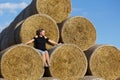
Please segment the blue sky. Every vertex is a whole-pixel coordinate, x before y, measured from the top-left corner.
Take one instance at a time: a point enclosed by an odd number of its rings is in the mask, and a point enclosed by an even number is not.
[[[108,44],[113,45],[120,49],[120,0],[89,0],[71,0],[72,6],[72,11],[70,15],[71,16],[82,16],[88,18],[94,25],[96,29],[97,33],[97,38],[96,43],[99,44]],[[0,31],[1,31],[12,22],[17,15],[33,0],[0,0]]]

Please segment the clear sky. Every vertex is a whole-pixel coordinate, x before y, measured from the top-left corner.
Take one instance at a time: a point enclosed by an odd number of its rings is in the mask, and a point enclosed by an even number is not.
[[[72,11],[70,15],[71,16],[81,16],[85,17],[91,21],[95,27],[97,32],[97,38],[96,43],[99,44],[108,44],[116,46],[119,50],[120,48],[120,0],[89,0],[71,0],[72,6]],[[1,31],[12,22],[17,15],[33,0],[0,0],[0,31]]]

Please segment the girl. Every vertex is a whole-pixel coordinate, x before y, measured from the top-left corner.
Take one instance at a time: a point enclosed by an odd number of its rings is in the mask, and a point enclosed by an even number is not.
[[[40,29],[36,31],[36,36],[31,40],[26,43],[26,44],[30,44],[30,43],[34,42],[34,45],[36,49],[38,49],[39,52],[42,53],[44,63],[45,67],[51,66],[50,65],[49,55],[48,52],[46,48],[46,43],[48,42],[54,44],[52,45],[56,45],[59,44],[51,40],[45,36],[45,30],[44,29]]]

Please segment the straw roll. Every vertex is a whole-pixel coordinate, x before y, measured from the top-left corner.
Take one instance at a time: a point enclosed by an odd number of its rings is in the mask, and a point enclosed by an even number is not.
[[[57,47],[50,50],[49,53],[51,54],[50,57],[50,63],[51,65],[50,70],[51,74],[53,77],[57,77],[61,79],[62,80],[74,80],[84,76],[86,72],[87,66],[87,61],[85,55],[76,45],[70,44],[62,44],[64,45],[57,46]]]
[[[18,44],[19,43],[25,43],[32,39],[36,36],[36,32],[37,30],[42,28],[43,29],[46,31],[46,36],[50,39],[56,42],[58,42],[59,38],[59,31],[56,23],[52,18],[47,15],[43,14],[38,14],[34,15],[26,19],[20,27],[16,28],[15,35],[16,35],[15,38]],[[50,49],[52,46],[49,44],[46,45],[47,49]],[[34,45],[32,44],[31,44],[32,46]]]
[[[52,17],[57,23],[61,22],[66,19],[69,15],[71,11],[71,1],[69,0],[56,0],[58,1],[54,0],[32,0],[32,1],[25,9],[20,12],[18,16],[16,16],[16,17],[10,25],[10,27],[12,27],[16,26],[16,24],[25,19],[33,15],[43,13],[41,14],[46,14]]]
[[[66,19],[69,15],[71,11],[71,1],[69,0],[37,0],[37,6],[36,4],[38,13],[41,13],[46,14],[50,16],[58,23],[59,23]]]
[[[7,27],[1,32],[0,43],[0,50],[3,50],[11,46],[16,44],[15,37],[16,34],[14,35],[16,27],[20,26],[23,22],[24,20],[20,22],[15,26],[13,27]]]
[[[86,56],[90,58],[88,58],[89,60],[89,69],[92,75],[104,78],[106,80],[116,80],[116,77],[117,79],[120,75],[120,64],[119,66],[120,62],[120,50],[118,50],[115,46],[105,45],[97,45],[93,47],[86,51]]]
[[[0,53],[1,61],[1,73],[3,77],[7,80],[37,80],[43,76],[44,71],[44,67],[42,59],[42,56],[33,48],[29,46],[21,44],[13,46],[9,48],[8,48]]]
[[[65,21],[62,26],[58,26],[61,27],[62,27],[61,30],[61,36],[62,42],[66,43],[70,43],[75,44],[81,48],[82,50],[86,50],[91,47],[91,46],[95,44],[96,40],[96,31],[92,23],[87,19],[83,17],[77,16],[70,18]]]

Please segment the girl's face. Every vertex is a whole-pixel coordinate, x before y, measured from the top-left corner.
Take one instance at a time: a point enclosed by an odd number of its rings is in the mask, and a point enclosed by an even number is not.
[[[40,32],[41,37],[42,36],[45,36],[45,31],[44,30]]]

